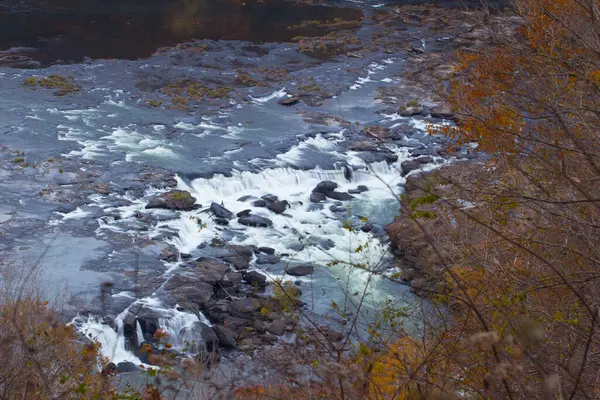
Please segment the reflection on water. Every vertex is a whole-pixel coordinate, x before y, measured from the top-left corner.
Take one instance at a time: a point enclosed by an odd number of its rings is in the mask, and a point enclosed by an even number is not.
[[[34,3],[36,7],[23,11],[6,11],[0,8],[0,51],[17,47],[27,47],[37,49],[33,54],[28,50],[20,50],[0,56],[15,61],[28,56],[44,65],[60,60],[64,62],[80,61],[85,57],[96,59],[135,59],[150,56],[158,47],[171,45],[192,39],[224,39],[258,41],[288,41],[299,33],[287,27],[308,20],[332,20],[336,18],[347,20],[361,19],[361,12],[353,9],[317,6],[302,6],[280,0],[257,1],[251,0],[143,0],[47,0]],[[316,29],[314,32],[302,32],[303,35],[325,33]]]

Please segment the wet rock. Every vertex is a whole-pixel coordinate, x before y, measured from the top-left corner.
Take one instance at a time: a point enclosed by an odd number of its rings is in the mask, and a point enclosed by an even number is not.
[[[333,191],[338,187],[338,184],[334,182],[330,181],[321,181],[313,190],[313,192],[326,194],[325,193]]]
[[[102,369],[101,374],[101,375],[105,376],[115,374],[119,371],[118,370],[116,364],[112,362],[110,362]]]
[[[314,204],[310,204],[308,208],[308,211],[318,211],[323,210],[324,207],[323,204],[316,204],[312,203]]]
[[[192,326],[187,328],[185,333],[188,338],[191,338],[189,347],[191,352],[199,352],[206,351],[210,352],[216,349],[219,342],[219,338],[213,329],[207,325],[201,322],[194,322]]]
[[[164,199],[166,204],[165,208],[170,209],[190,211],[193,207],[196,201],[196,200],[189,192],[181,190],[174,190],[161,194],[160,197]]]
[[[274,201],[267,206],[268,209],[277,214],[281,214],[285,212],[289,204],[287,200],[282,200],[284,201]]]
[[[213,202],[210,207],[211,212],[217,217],[220,218],[224,219],[229,220],[233,219],[235,217],[234,213],[230,211],[223,206]]]
[[[228,272],[226,273],[225,273],[220,283],[223,288],[239,286],[241,284],[242,280],[242,274],[238,272]]]
[[[247,273],[244,277],[244,279],[248,284],[253,285],[262,286],[265,284],[266,280],[266,276],[256,271],[252,271]]]
[[[164,288],[177,302],[189,302],[194,303],[201,307],[203,307],[210,302],[214,290],[212,285],[201,281],[197,278],[178,274],[173,276],[165,283]]]
[[[285,273],[292,276],[304,276],[313,274],[314,271],[314,267],[309,265],[300,265],[302,266],[298,266],[292,267],[286,270]]]
[[[255,207],[265,207],[267,206],[267,202],[265,200],[261,199],[255,201],[251,204]]]
[[[422,114],[424,110],[422,106],[418,105],[414,106],[410,106],[402,108],[399,113],[402,116],[407,117],[414,116]]]
[[[258,248],[260,252],[270,255],[276,254],[275,253],[275,249],[271,248],[272,247],[267,247],[263,246]]]
[[[412,160],[408,160],[401,163],[401,167],[402,171],[401,176],[405,176],[411,172],[420,168],[424,165],[433,162],[433,158],[429,156],[422,156]]]
[[[160,255],[160,259],[167,262],[174,262],[178,261],[179,257],[179,255],[175,247],[171,246],[168,246],[162,250]]]
[[[291,106],[297,104],[300,100],[300,98],[296,96],[291,96],[293,97],[288,97],[280,99],[278,102],[281,105],[287,106]]]
[[[221,325],[214,325],[212,329],[215,333],[218,339],[218,342],[221,347],[228,348],[235,348],[235,340],[236,334],[231,330]]]
[[[324,193],[326,197],[330,198],[335,200],[346,201],[353,199],[354,197],[347,193],[345,192],[329,191]]]
[[[363,193],[358,189],[351,189],[347,191],[349,192],[347,193],[352,194],[358,194]]]
[[[246,216],[250,214],[252,210],[248,209],[241,211],[236,214],[237,217],[241,217]]]
[[[265,333],[266,330],[265,325],[261,320],[257,319],[253,321],[252,326],[252,327],[257,333],[261,334]]]
[[[245,202],[253,197],[254,196],[248,195],[244,195],[246,196],[243,196],[237,199],[237,201],[241,202]]]
[[[242,256],[236,255],[234,256],[227,256],[223,257],[223,260],[227,262],[232,264],[236,270],[244,270],[249,268],[250,264],[250,258]]]
[[[317,203],[326,201],[326,195],[322,193],[318,192],[312,192],[310,195],[309,200],[313,203]]]
[[[262,265],[267,264],[275,264],[281,261],[281,257],[276,255],[271,254],[269,255],[262,254],[258,255],[256,260],[256,264]]]
[[[449,107],[443,105],[439,105],[430,108],[430,113],[431,117],[438,118],[453,120],[456,120],[455,115],[451,110]]]
[[[140,326],[144,334],[151,336],[158,330],[159,326],[159,318],[163,317],[162,311],[148,307],[142,307],[136,311],[136,319]]]
[[[214,222],[218,225],[225,226],[229,225],[229,220],[225,218],[222,218],[218,217],[214,219]]]
[[[232,316],[245,319],[251,318],[255,311],[257,311],[260,307],[260,303],[255,299],[249,298],[232,301],[229,305],[228,310]]]
[[[321,330],[324,334],[324,335],[329,341],[334,342],[338,342],[344,339],[344,334],[341,332],[331,328],[327,326],[323,326],[322,325]]]
[[[188,253],[180,253],[180,256],[182,260],[187,260],[192,258],[192,255]]]
[[[163,209],[167,208],[166,205],[166,201],[163,197],[153,196],[149,201],[145,207],[147,209]]]
[[[212,247],[221,248],[226,246],[226,242],[222,239],[217,237],[213,238],[212,238],[210,246]],[[204,243],[203,243],[197,247],[200,249],[206,247]]]
[[[116,365],[116,369],[117,369],[119,373],[124,373],[141,371],[142,369],[137,365],[131,362],[126,361],[124,362],[120,362]]]
[[[376,152],[380,150],[380,145],[377,143],[373,141],[369,140],[364,140],[362,141],[354,141],[350,142],[347,146],[347,150],[353,151],[364,152]]]
[[[274,202],[278,200],[278,196],[270,194],[266,194],[268,195],[261,196],[261,200],[262,199],[270,203],[270,202]]]
[[[276,320],[269,324],[266,324],[265,327],[267,331],[277,336],[282,336],[285,332],[285,325],[284,321],[280,320]]]
[[[238,222],[243,225],[253,227],[263,227],[265,228],[272,227],[273,224],[271,220],[267,218],[255,215],[250,214],[250,215],[243,216],[238,219]]]
[[[223,325],[234,331],[238,331],[244,327],[248,327],[252,325],[252,322],[247,318],[240,317],[229,315],[224,318]]]
[[[209,258],[202,258],[188,264],[193,268],[194,275],[201,281],[213,285],[215,285],[222,280],[227,272],[229,272],[230,268],[228,264],[218,260]]]
[[[250,258],[252,257],[254,253],[254,249],[252,247],[248,246],[236,245],[232,244],[227,246],[228,250],[230,251],[230,255],[237,255],[246,257]]]
[[[365,232],[367,233],[372,231],[373,229],[373,224],[369,223],[367,223],[361,227],[361,231]]]

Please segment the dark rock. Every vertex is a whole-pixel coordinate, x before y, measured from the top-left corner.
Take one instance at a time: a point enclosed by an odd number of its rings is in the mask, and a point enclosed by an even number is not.
[[[235,217],[234,213],[230,211],[223,206],[213,202],[210,207],[211,212],[217,217],[220,218],[224,219],[229,220],[233,219]]]
[[[296,96],[291,96],[293,97],[287,97],[279,100],[278,103],[281,105],[287,106],[291,106],[297,104],[300,100],[300,98]]]
[[[158,330],[159,326],[159,319],[163,317],[162,311],[148,307],[142,307],[136,311],[136,319],[140,326],[144,334],[151,336]]]
[[[347,191],[349,192],[347,193],[352,194],[358,194],[363,193],[358,189],[351,189]]]
[[[271,255],[275,254],[275,249],[268,247],[266,247],[262,246],[264,247],[259,247],[259,251],[263,253]]]
[[[104,376],[109,375],[116,374],[118,371],[116,364],[112,362],[110,362],[102,369],[101,374],[102,375]]]
[[[232,287],[240,285],[242,281],[242,274],[237,272],[227,272],[224,276],[220,282],[221,286],[226,288],[228,287]]]
[[[267,206],[268,209],[277,214],[281,214],[285,212],[289,204],[288,201],[284,200],[282,201],[274,201]]]
[[[207,325],[201,322],[194,322],[191,326],[184,328],[185,332],[182,332],[190,343],[188,345],[189,351],[194,353],[206,351],[210,352],[217,349],[217,345],[219,342],[219,338],[213,329]]]
[[[192,210],[196,200],[189,192],[180,190],[174,190],[161,194],[160,197],[164,199],[166,203],[166,208],[169,209],[183,210],[188,211]]]
[[[234,331],[238,331],[242,328],[251,326],[252,324],[251,320],[234,316],[229,315],[224,318],[223,325]]]
[[[270,202],[274,202],[278,200],[278,196],[270,194],[266,194],[268,195],[261,196],[261,200],[262,199],[270,203]]]
[[[182,260],[186,260],[191,259],[192,255],[188,253],[180,253],[180,256]]]
[[[345,192],[342,192],[330,191],[325,193],[325,196],[332,199],[336,200],[347,201],[354,198],[354,197],[349,194]]]
[[[220,218],[218,217],[214,220],[217,225],[219,225],[224,226],[229,225],[229,220],[225,218]]]
[[[373,225],[369,223],[367,223],[361,227],[361,231],[366,232],[371,232],[373,229]]]
[[[240,202],[245,202],[254,196],[249,195],[246,195],[241,197],[240,198],[236,200]]]
[[[270,254],[272,255],[266,255],[262,254],[257,256],[257,258],[255,262],[260,265],[267,264],[275,264],[281,261],[281,257],[276,255]]]
[[[309,265],[300,265],[302,266],[298,266],[292,267],[286,270],[285,273],[292,276],[304,276],[313,274],[314,271],[314,267]]]
[[[251,318],[255,311],[256,311],[260,308],[260,304],[258,300],[250,298],[236,300],[230,303],[228,307],[228,310],[232,316],[246,319]]]
[[[255,215],[246,215],[248,216],[239,217],[238,222],[243,225],[253,227],[263,227],[267,228],[272,226],[273,224],[271,220],[270,219]]]
[[[167,208],[166,201],[163,197],[153,196],[149,201],[145,207],[147,209],[165,209]]]
[[[223,257],[224,262],[225,261],[232,264],[236,270],[244,270],[249,268],[250,263],[250,259],[246,257],[242,256],[227,256]]]
[[[207,258],[202,258],[188,265],[192,266],[196,277],[201,281],[213,285],[215,285],[224,278],[225,275],[230,269],[229,265],[221,261],[215,259]]]
[[[212,329],[215,333],[218,339],[218,342],[221,347],[228,348],[235,348],[235,340],[236,334],[231,330],[221,325],[214,325]]]
[[[254,249],[249,246],[237,245],[231,244],[227,246],[227,247],[230,252],[230,255],[236,255],[243,256],[248,258],[252,257],[254,253]]]
[[[255,201],[251,204],[255,207],[265,207],[267,206],[267,202],[265,200],[261,199]]]
[[[201,281],[195,277],[190,277],[177,274],[173,276],[165,283],[164,287],[177,302],[192,302],[203,308],[210,301],[214,290],[212,285]]]
[[[420,164],[423,165],[431,163],[434,161],[432,157],[430,156],[421,156],[417,158],[416,157],[415,161]]]
[[[171,246],[165,248],[161,251],[160,258],[162,260],[168,262],[174,262],[178,261],[179,257],[179,255],[175,247]]]
[[[318,211],[323,210],[324,207],[323,204],[314,204],[314,203],[310,205],[309,204],[308,211]]]
[[[256,271],[252,271],[248,273],[244,276],[244,280],[248,283],[252,285],[255,285],[262,286],[265,284],[266,280],[266,276]]]
[[[455,120],[455,114],[451,111],[449,107],[441,105],[442,106],[435,106],[430,108],[430,115],[435,118],[440,118],[444,119]]]
[[[236,214],[237,218],[238,217],[246,216],[250,214],[252,210],[248,209],[241,211]]]
[[[411,172],[420,168],[421,166],[419,163],[413,160],[408,160],[401,163],[401,171],[402,169],[401,176],[403,177],[410,173]]]
[[[318,192],[311,192],[309,200],[313,203],[317,203],[326,201],[326,195],[322,193]]]
[[[266,324],[266,330],[271,333],[278,336],[282,336],[285,332],[285,325],[284,321],[280,320],[276,320],[269,324]]]
[[[116,366],[117,369],[119,373],[135,372],[143,369],[139,367],[139,366],[131,362],[126,361],[124,362],[119,362]]]
[[[252,326],[255,331],[260,334],[266,333],[265,332],[266,330],[265,325],[261,320],[257,319],[253,321]]]
[[[333,191],[338,187],[338,184],[334,182],[330,181],[321,181],[313,190],[313,192],[321,193],[325,193]]]

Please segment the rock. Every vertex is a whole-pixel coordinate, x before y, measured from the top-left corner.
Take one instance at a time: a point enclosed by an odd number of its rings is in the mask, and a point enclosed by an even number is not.
[[[307,210],[307,211],[311,212],[312,211],[318,211],[323,210],[324,207],[323,204],[310,204]]]
[[[296,96],[290,96],[292,97],[287,97],[279,100],[278,103],[281,105],[287,106],[291,106],[297,104],[300,100],[300,98]]]
[[[252,210],[248,209],[241,211],[236,214],[237,217],[241,217],[246,216],[250,214]]]
[[[302,266],[297,266],[289,268],[284,272],[287,274],[293,276],[304,276],[313,274],[314,270],[314,267],[309,265],[300,265]]]
[[[266,324],[265,327],[267,331],[277,336],[282,336],[285,332],[285,325],[284,321],[280,320],[276,320],[269,324]]]
[[[321,326],[321,330],[324,334],[326,338],[332,342],[338,342],[344,339],[344,334],[341,332],[331,328],[327,326],[323,326],[322,328]]]
[[[142,330],[145,335],[153,336],[159,327],[159,319],[163,317],[163,313],[159,310],[148,307],[142,307],[136,311],[136,320],[139,324]]]
[[[203,308],[211,300],[214,289],[212,285],[201,281],[195,277],[189,277],[178,274],[173,276],[165,283],[164,287],[177,302],[192,302]]]
[[[117,365],[112,362],[110,362],[102,369],[101,374],[103,376],[115,374],[118,372]]]
[[[181,190],[174,190],[161,194],[160,197],[164,199],[166,203],[166,208],[168,209],[183,210],[188,211],[192,210],[196,200],[189,192]]]
[[[251,322],[250,320],[246,318],[242,318],[234,316],[228,315],[230,316],[225,317],[223,323],[223,325],[228,327],[230,329],[236,331],[240,330],[242,328],[251,326]]]
[[[182,260],[187,260],[192,258],[192,255],[188,253],[180,253],[180,256]]]
[[[149,201],[145,207],[147,209],[165,209],[167,208],[166,201],[163,197],[153,196]]]
[[[136,372],[142,370],[139,366],[131,362],[127,361],[123,362],[119,362],[116,366],[116,370],[117,369],[119,373]]]
[[[342,192],[330,191],[325,193],[325,196],[332,199],[336,200],[347,201],[354,198],[354,197],[349,194],[345,192]]]
[[[264,228],[272,227],[273,223],[270,219],[255,215],[251,215],[243,216],[238,219],[238,222],[243,225],[253,227],[266,227]]]
[[[438,118],[453,120],[457,119],[456,118],[455,115],[451,110],[450,108],[444,105],[439,105],[430,108],[430,113],[431,117]]]
[[[415,161],[413,160],[408,160],[401,163],[401,171],[402,169],[401,176],[403,177],[415,170],[419,169],[421,165]]]
[[[375,142],[370,140],[365,140],[367,141],[356,141],[350,142],[347,146],[347,150],[353,151],[364,152],[366,151],[371,152],[376,152],[380,150],[380,146],[379,144]]]
[[[246,195],[244,196],[243,196],[237,199],[237,201],[241,202],[245,202],[254,196],[249,195]]]
[[[268,209],[277,214],[281,214],[285,212],[289,204],[288,201],[284,200],[282,201],[274,201],[267,206]]]
[[[250,258],[242,256],[226,256],[222,258],[225,261],[232,264],[236,270],[244,270],[249,268],[250,262]]]
[[[217,349],[217,345],[219,342],[219,338],[213,329],[204,323],[197,321],[190,326],[182,329],[183,332],[180,332],[186,339],[189,343],[187,346],[190,352],[195,353],[204,351],[211,352]]]
[[[347,191],[349,192],[347,193],[352,194],[358,194],[363,193],[358,189],[351,189]]]
[[[367,233],[372,231],[373,229],[373,225],[371,223],[367,223],[361,227],[361,231],[365,232]]]
[[[254,249],[248,246],[247,246],[231,244],[227,246],[227,247],[230,252],[230,255],[243,256],[249,258],[251,258],[254,254]]]
[[[275,249],[268,247],[260,247],[258,248],[260,252],[271,255],[275,254]]]
[[[255,207],[265,207],[267,206],[267,202],[265,200],[261,199],[255,201],[251,204]]]
[[[334,182],[330,181],[321,181],[313,190],[313,192],[321,193],[325,193],[333,191],[338,187],[338,184]]]
[[[230,211],[223,206],[213,202],[210,207],[211,212],[217,217],[220,218],[224,219],[229,220],[233,219],[235,215]]]
[[[256,271],[252,271],[247,273],[244,277],[244,279],[248,284],[253,285],[262,286],[265,284],[266,280],[266,276]]]
[[[421,165],[423,165],[431,163],[434,161],[432,157],[430,156],[421,156],[415,159],[415,161]]]
[[[242,281],[242,274],[238,272],[226,272],[220,283],[223,288],[232,287],[240,285]]]
[[[256,299],[249,298],[242,299],[236,300],[230,303],[228,307],[228,310],[232,316],[246,319],[251,318],[255,311],[256,311],[260,308],[260,304]]]
[[[215,333],[218,339],[218,342],[221,347],[228,348],[235,348],[235,340],[236,334],[231,330],[221,325],[214,325],[212,329]]]
[[[281,257],[273,254],[269,255],[259,254],[261,255],[258,255],[256,260],[256,264],[262,265],[265,264],[275,264],[281,261]]]
[[[261,200],[262,199],[270,203],[278,200],[278,196],[270,194],[266,194],[268,195],[261,196]]]
[[[310,195],[309,200],[313,203],[317,203],[326,201],[326,195],[322,193],[318,192],[312,192]]]
[[[408,117],[418,115],[423,113],[423,107],[419,105],[415,105],[417,106],[411,106],[405,107],[400,110],[399,114],[404,117]]]
[[[229,272],[230,268],[228,264],[218,260],[209,258],[201,258],[189,264],[193,269],[195,276],[201,281],[213,285],[215,285],[222,280],[227,272]]]
[[[214,221],[218,225],[224,226],[229,225],[229,220],[225,218],[216,217]]]
[[[179,258],[179,255],[175,247],[171,246],[168,246],[162,250],[160,255],[160,259],[167,262],[177,262]]]
[[[266,333],[265,332],[266,330],[265,325],[261,320],[257,319],[253,321],[252,326],[255,331],[260,334]]]

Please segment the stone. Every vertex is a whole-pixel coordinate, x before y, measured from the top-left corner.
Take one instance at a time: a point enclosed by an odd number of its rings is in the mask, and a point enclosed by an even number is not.
[[[192,353],[196,353],[204,351],[211,352],[217,349],[217,345],[219,342],[219,338],[213,329],[204,323],[197,321],[190,326],[185,328],[183,333],[188,341],[190,342],[187,346]]]
[[[262,199],[270,203],[273,202],[278,201],[278,196],[271,194],[266,194],[268,195],[261,196],[261,200]]]
[[[230,211],[223,206],[213,202],[210,207],[211,212],[216,216],[216,217],[221,218],[228,220],[230,220],[234,218],[234,213]]]
[[[166,200],[162,197],[154,196],[149,201],[145,207],[147,209],[165,209],[167,208],[166,204]]]
[[[116,369],[117,369],[119,373],[135,372],[143,370],[139,366],[133,363],[128,361],[123,361],[125,362],[120,362],[116,365]]]
[[[242,281],[242,274],[238,272],[226,272],[220,283],[223,288],[232,287],[240,285]]]
[[[196,277],[203,282],[213,285],[215,285],[223,279],[226,273],[230,271],[230,267],[227,263],[211,258],[201,258],[189,264],[192,268]]]
[[[313,192],[322,193],[330,192],[335,190],[338,186],[338,184],[334,182],[330,181],[321,181],[313,190]]]
[[[277,320],[265,325],[266,331],[267,331],[277,336],[282,336],[285,332],[285,325],[284,321],[280,320]]]
[[[268,209],[277,214],[281,214],[285,212],[289,204],[288,201],[284,200],[282,201],[274,201],[267,206]]]
[[[408,160],[401,163],[401,176],[403,177],[407,175],[411,172],[420,168],[420,164],[413,160]]]
[[[260,308],[260,304],[258,300],[249,298],[242,299],[236,300],[230,303],[228,307],[228,310],[232,316],[247,319],[251,318],[255,311],[256,311]]]
[[[361,231],[365,232],[367,233],[372,231],[373,229],[373,224],[369,223],[366,224],[365,224],[361,227]]]
[[[267,202],[265,200],[261,199],[255,201],[251,204],[255,207],[265,207],[267,206]]]
[[[444,105],[439,105],[430,108],[430,113],[431,117],[444,119],[455,120],[456,118],[454,113],[452,112],[450,108]]]
[[[276,255],[270,254],[272,255],[259,254],[261,255],[258,255],[256,260],[255,263],[260,265],[269,264],[275,264],[281,261],[281,257]]]
[[[181,210],[188,211],[192,210],[196,200],[189,192],[181,190],[174,190],[161,194],[160,197],[164,199],[166,203],[166,208],[169,209]]]
[[[177,262],[179,258],[179,255],[176,249],[172,246],[168,246],[162,250],[160,255],[160,259],[167,262]]]
[[[218,338],[218,342],[221,347],[228,348],[235,348],[235,340],[236,334],[230,329],[221,325],[214,325],[212,328]]]
[[[314,267],[309,265],[299,265],[301,266],[297,266],[289,268],[284,272],[287,274],[293,276],[304,276],[313,274],[314,270]]]
[[[191,302],[203,307],[210,302],[214,290],[212,285],[201,281],[195,277],[190,277],[177,274],[171,277],[165,284],[163,288],[178,302]]]
[[[251,326],[251,322],[250,320],[246,318],[242,318],[234,316],[229,315],[224,318],[223,325],[227,327],[232,330],[237,331],[241,329],[242,328]]]
[[[253,285],[263,286],[265,284],[266,280],[266,276],[256,271],[252,271],[245,274],[244,279],[248,284]]]
[[[350,189],[349,191],[348,189],[348,194],[358,194],[363,193],[358,189]]]
[[[236,256],[238,255],[234,256],[227,256],[223,257],[223,260],[227,262],[232,264],[236,270],[244,270],[249,268],[250,262],[250,258],[242,256]]]
[[[238,217],[246,216],[250,214],[252,210],[251,209],[247,209],[242,211],[241,211],[236,214],[237,218]]]
[[[253,321],[252,326],[252,327],[257,333],[261,334],[265,333],[266,330],[265,325],[261,320],[257,319]]]
[[[313,203],[317,203],[326,201],[326,195],[322,193],[318,192],[313,192],[310,194],[309,201]]]
[[[263,227],[265,228],[272,227],[273,224],[271,220],[267,218],[255,215],[250,214],[250,215],[240,217],[237,222],[241,224],[250,227]]]
[[[291,106],[297,104],[300,100],[300,98],[296,96],[290,96],[292,97],[287,97],[279,100],[278,103],[281,105],[287,106]]]
[[[361,191],[361,192],[365,192],[369,191],[368,187],[364,185],[360,185],[356,187],[358,188],[357,189]]]
[[[214,222],[218,225],[224,226],[229,225],[229,220],[225,218],[222,218],[218,217],[214,219]]]
[[[253,197],[254,196],[248,195],[244,195],[246,196],[243,196],[237,199],[237,201],[241,202],[245,202]]]
[[[345,192],[342,192],[330,191],[325,193],[325,196],[332,199],[336,200],[347,201],[353,199],[354,197],[349,194]]]
[[[226,247],[230,251],[230,255],[234,255],[247,257],[250,258],[252,257],[254,253],[254,249],[248,246],[247,246],[231,244]]]
[[[271,248],[272,247],[268,247],[262,246],[264,247],[259,247],[258,250],[263,253],[271,255],[275,254],[275,249]]]

